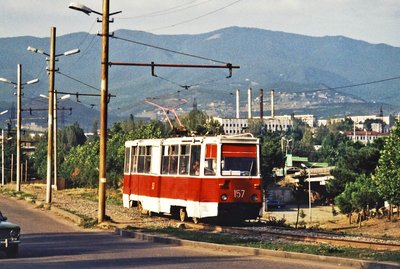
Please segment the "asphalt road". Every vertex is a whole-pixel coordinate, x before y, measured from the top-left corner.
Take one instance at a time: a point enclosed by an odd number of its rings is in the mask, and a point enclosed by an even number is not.
[[[293,260],[278,258],[262,258],[212,251],[202,248],[193,248],[167,245],[121,237],[107,231],[101,231],[85,230],[55,216],[50,212],[34,208],[34,206],[26,202],[8,198],[0,195],[0,209],[9,220],[20,225],[22,232],[19,257],[15,259],[7,259],[4,255],[0,257],[0,268],[98,268],[189,268],[193,269],[202,268],[224,268],[237,269],[248,268],[279,268],[283,269],[290,268],[300,269],[305,268],[337,268],[337,266],[300,260]]]

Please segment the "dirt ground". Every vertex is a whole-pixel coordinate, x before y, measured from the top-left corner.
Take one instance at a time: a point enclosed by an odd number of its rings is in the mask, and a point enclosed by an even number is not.
[[[303,210],[305,216],[298,221],[303,221],[306,227],[310,227],[324,229],[330,231],[342,232],[379,238],[389,238],[400,239],[400,218],[396,216],[395,220],[391,222],[386,219],[371,219],[363,222],[361,228],[355,223],[356,215],[353,216],[353,224],[349,224],[348,218],[341,214],[332,214],[332,206],[313,206],[311,209],[311,222],[308,205],[304,205],[301,209]],[[98,208],[97,197],[97,190],[93,189],[67,189],[65,190],[54,190],[52,193],[52,204],[58,207],[96,221]],[[107,199],[106,214],[111,218],[113,222],[119,226],[129,225],[137,227],[150,226],[167,226],[171,225],[171,220],[167,218],[162,218],[158,217],[154,218],[144,217],[134,208],[127,209],[122,207],[122,194],[118,191],[113,191],[107,190]],[[263,218],[287,219],[285,223],[293,225],[296,221],[297,211],[297,207],[288,205],[284,208],[263,213]],[[45,201],[46,193],[46,186],[42,184],[22,184],[21,190],[34,196],[36,200]],[[1,189],[15,190],[15,185],[10,184],[1,187]],[[334,209],[339,212],[338,208]]]
[[[304,205],[299,209],[304,211],[305,216],[303,219],[299,217],[299,221],[304,221],[307,227],[320,228],[324,230],[349,233],[359,235],[381,238],[393,238],[400,239],[400,218],[396,215],[393,221],[390,221],[386,218],[379,219],[377,218],[373,218],[363,221],[360,228],[356,222],[357,215],[356,217],[355,213],[352,217],[352,224],[349,224],[349,220],[347,216],[340,214],[341,213],[333,215],[331,206],[315,206],[311,208],[311,222],[310,219],[309,209],[308,205]],[[286,223],[291,225],[296,222],[297,212],[297,207],[295,206],[288,205],[284,208],[267,212],[264,212],[263,217],[267,218],[272,217],[279,219],[286,218]],[[334,211],[339,212],[339,210],[336,206]]]

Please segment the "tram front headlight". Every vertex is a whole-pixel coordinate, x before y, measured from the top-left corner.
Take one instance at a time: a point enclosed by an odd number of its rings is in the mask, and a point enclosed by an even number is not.
[[[221,197],[222,202],[223,201],[227,201],[228,197],[226,194],[222,194]]]
[[[255,194],[251,196],[251,199],[253,202],[257,202],[258,200],[258,196]]]

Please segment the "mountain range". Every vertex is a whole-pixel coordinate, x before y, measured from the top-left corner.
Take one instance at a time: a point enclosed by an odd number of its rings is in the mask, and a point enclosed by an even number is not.
[[[149,100],[170,110],[178,107],[185,111],[191,110],[194,103],[209,114],[215,116],[234,117],[235,90],[240,88],[242,112],[246,112],[247,88],[253,88],[254,114],[258,114],[258,90],[263,88],[265,92],[275,88],[276,113],[312,113],[318,116],[340,116],[354,114],[377,114],[382,106],[384,114],[399,113],[400,48],[382,44],[373,44],[340,36],[313,37],[253,28],[230,27],[211,32],[193,35],[159,35],[133,30],[116,30],[110,38],[110,62],[213,65],[222,65],[230,63],[241,67],[232,71],[232,77],[228,78],[229,70],[208,68],[173,68],[155,67],[152,72],[151,67],[111,66],[109,70],[109,92],[115,96],[109,102],[109,122],[130,116],[155,116],[159,108],[144,101]],[[73,107],[72,114],[66,116],[66,122],[78,122],[87,129],[98,119],[99,97],[84,97],[75,93],[100,94],[100,56],[101,38],[96,35],[80,32],[57,37],[56,55],[78,47],[81,51],[78,55],[60,56],[57,62],[56,87],[58,92],[74,93],[69,100],[60,100],[60,105]],[[47,93],[46,56],[26,51],[29,46],[49,51],[49,38],[24,37],[0,38],[0,76],[16,82],[16,64],[22,64],[22,81],[39,78],[42,82],[24,87],[23,110],[47,105],[38,95]],[[4,95],[0,103],[0,110],[9,109],[15,101],[12,88],[1,82],[0,89]],[[264,93],[265,111],[269,110],[269,94]]]

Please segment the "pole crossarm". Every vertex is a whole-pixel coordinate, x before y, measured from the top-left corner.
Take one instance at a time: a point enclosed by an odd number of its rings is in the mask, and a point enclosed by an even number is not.
[[[100,94],[91,94],[87,93],[71,92],[65,92],[57,91],[57,93],[62,94],[69,94],[74,95],[79,97],[80,96],[90,96],[99,97],[102,95]],[[107,96],[112,97],[116,97],[116,95],[110,94]]]
[[[21,112],[28,111],[30,112],[30,115],[32,115],[32,111],[48,111],[48,108],[31,108],[27,109],[21,109]],[[60,108],[57,108],[57,111],[70,111],[72,114],[72,107],[64,107]]]
[[[234,69],[238,69],[241,67],[239,66],[234,65],[227,63],[229,64],[223,65],[210,65],[190,64],[169,64],[149,63],[145,63],[125,62],[109,62],[110,66],[114,65],[125,66],[140,66],[161,67],[166,67],[187,68],[219,68]]]
[[[79,96],[88,96],[101,97],[101,94],[94,94],[84,93],[74,92],[76,93],[72,92],[63,92],[57,91],[57,93],[64,94],[68,94],[76,96],[76,101],[80,103]],[[108,104],[111,98],[112,97],[116,97],[116,95],[108,94],[107,95],[107,102]]]
[[[229,69],[229,75],[226,77],[228,78],[232,77],[232,70],[235,69],[239,69],[240,67],[241,66],[233,65],[230,63],[228,63],[224,65],[211,65],[189,64],[161,64],[152,62],[150,63],[145,63],[125,62],[108,62],[109,66],[114,66],[112,65],[121,66],[134,66],[147,67],[147,66],[152,68],[152,75],[156,77],[154,70],[155,67],[159,67],[180,68],[204,68]]]

